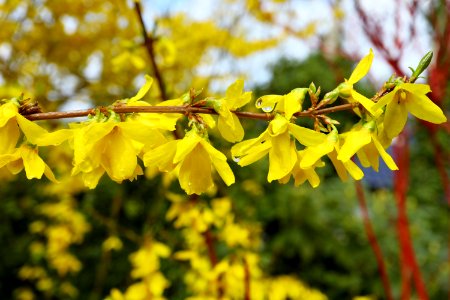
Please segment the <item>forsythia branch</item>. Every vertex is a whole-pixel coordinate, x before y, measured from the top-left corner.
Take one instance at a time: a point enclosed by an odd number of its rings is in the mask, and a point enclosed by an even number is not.
[[[174,113],[187,114],[191,113],[198,114],[218,114],[213,108],[205,107],[195,107],[187,105],[188,106],[114,106],[110,108],[104,107],[100,107],[83,110],[79,110],[60,112],[45,112],[39,113],[23,114],[27,119],[32,121],[41,120],[62,119],[66,118],[83,117],[95,114],[98,110],[106,114],[110,109],[116,113]],[[310,109],[294,114],[295,117],[313,117],[319,115],[341,111],[350,110],[360,105],[357,103],[349,103],[316,110]],[[232,111],[237,117],[241,118],[267,120],[272,120],[275,115],[268,113],[258,113],[250,112]]]

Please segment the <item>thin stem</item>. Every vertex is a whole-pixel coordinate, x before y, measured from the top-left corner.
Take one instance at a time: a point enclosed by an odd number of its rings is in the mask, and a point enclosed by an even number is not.
[[[379,245],[374,231],[371,223],[366,202],[364,191],[361,181],[355,181],[356,193],[361,211],[364,225],[367,236],[371,247],[375,255],[378,267],[378,269],[382,282],[385,294],[387,300],[393,300],[393,297],[388,274],[385,266],[383,254]]]
[[[416,259],[411,237],[409,230],[409,222],[407,214],[406,199],[409,181],[409,156],[408,133],[405,129],[398,137],[396,142],[393,147],[395,158],[398,164],[399,169],[394,175],[394,192],[398,211],[397,224],[397,228],[399,239],[399,244],[401,253],[402,289],[407,296],[409,287],[412,278],[414,283],[419,299],[424,300],[429,299],[421,272]]]
[[[141,6],[139,1],[134,1],[134,7],[139,20],[140,25],[144,41],[144,45],[147,51],[153,70],[154,76],[156,80],[161,96],[162,100],[166,100],[168,99],[166,91],[166,87],[162,76],[156,61],[154,49],[154,40],[153,36],[149,35],[146,28],[143,18]]]
[[[243,258],[244,268],[244,300],[251,300],[251,288],[250,286],[251,282],[251,278],[250,269],[247,261],[245,257]]]
[[[102,107],[80,110],[61,112],[50,112],[29,114],[25,115],[26,118],[33,121],[38,120],[60,119],[78,117],[82,117],[95,114],[97,110],[107,113],[109,109],[117,113],[172,113],[187,114],[191,113],[202,114],[213,114],[217,115],[217,113],[213,108],[205,107],[181,106],[124,106],[114,106],[110,108]],[[314,116],[352,109],[359,105],[357,103],[351,103],[315,110],[306,110],[295,114],[296,117],[314,117]],[[274,114],[233,111],[233,112],[237,117],[242,118],[266,120],[268,121],[274,118]]]

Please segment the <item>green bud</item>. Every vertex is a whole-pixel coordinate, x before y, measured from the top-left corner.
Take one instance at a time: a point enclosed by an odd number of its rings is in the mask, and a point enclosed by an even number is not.
[[[338,88],[335,89],[325,94],[323,100],[321,101],[325,101],[329,104],[331,104],[336,101],[339,95],[339,91]]]
[[[312,81],[310,85],[309,84],[309,89],[312,94],[315,94],[316,92],[316,87],[314,83]]]
[[[431,51],[429,51],[420,61],[416,69],[414,70],[412,75],[410,79],[410,82],[415,82],[420,75],[420,74],[424,72],[425,70],[429,65],[431,61],[433,56],[433,52]]]
[[[343,83],[341,83],[338,87],[339,92],[339,96],[345,99],[350,97],[353,89],[352,85],[349,84],[345,82]]]

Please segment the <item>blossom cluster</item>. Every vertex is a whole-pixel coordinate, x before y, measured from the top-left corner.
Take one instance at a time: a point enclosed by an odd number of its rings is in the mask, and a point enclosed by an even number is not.
[[[328,156],[340,178],[345,181],[349,176],[359,181],[365,174],[353,160],[355,153],[362,166],[378,170],[380,157],[392,171],[398,167],[386,149],[405,126],[409,112],[417,118],[434,123],[442,123],[447,120],[441,109],[426,96],[431,91],[428,85],[409,82],[406,78],[391,79],[386,85],[390,87],[379,97],[369,99],[355,90],[353,86],[368,73],[373,60],[372,50],[358,64],[350,77],[320,99],[320,91],[312,84],[307,88],[298,88],[285,95],[268,95],[258,98],[255,103],[257,108],[270,115],[267,129],[257,137],[242,141],[245,133],[236,112],[251,101],[251,92],[244,92],[244,80],[238,80],[228,88],[224,97],[213,97],[197,100],[198,93],[191,91],[176,99],[161,102],[158,106],[184,107],[189,120],[188,127],[183,138],[174,139],[173,134],[182,115],[178,113],[116,113],[113,108],[124,107],[151,107],[150,103],[142,100],[151,87],[152,79],[147,76],[145,84],[134,97],[116,101],[109,110],[99,110],[86,121],[69,124],[69,128],[50,132],[28,119],[23,110],[24,101],[21,97],[2,101],[0,108],[0,172],[18,173],[24,169],[28,179],[46,177],[52,181],[58,181],[52,171],[39,155],[39,147],[59,145],[67,141],[73,151],[73,176],[80,176],[87,187],[94,189],[105,172],[113,181],[133,180],[144,173],[143,168],[176,174],[181,187],[187,194],[201,194],[214,188],[214,171],[220,176],[226,185],[231,185],[236,181],[225,154],[213,147],[207,130],[216,126],[224,139],[235,144],[231,149],[232,158],[241,166],[249,165],[269,155],[268,182],[276,180],[286,184],[292,176],[296,185],[308,181],[314,188],[320,184],[320,178],[315,169],[324,165],[321,157]],[[338,122],[319,112],[321,108],[333,104],[338,98],[351,103],[354,112],[360,119],[348,132],[340,132],[337,126]],[[304,112],[303,105],[308,96],[311,101],[311,107],[305,110],[314,121],[314,130],[296,124],[296,119]],[[205,113],[189,113],[191,107],[204,107]],[[218,114],[217,121],[212,117],[212,113]]]

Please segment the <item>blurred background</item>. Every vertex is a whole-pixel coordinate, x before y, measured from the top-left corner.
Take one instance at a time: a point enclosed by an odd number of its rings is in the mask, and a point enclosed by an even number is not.
[[[254,91],[253,99],[265,94],[284,94],[297,87],[308,87],[312,81],[325,92],[330,91],[351,74],[356,62],[373,48],[375,56],[371,71],[356,87],[370,98],[392,74],[407,75],[425,53],[432,50],[435,57],[421,82],[430,84],[432,92],[429,96],[448,116],[450,55],[449,3],[444,0],[417,1],[299,0],[224,0],[217,1],[175,0],[141,1],[142,25],[134,1],[0,0],[0,98],[7,99],[23,94],[35,100],[47,111],[83,109],[134,96],[148,73],[156,79],[146,101],[154,103],[179,97],[191,88],[202,89],[205,96],[222,95],[229,84],[240,78],[245,79],[245,89]],[[405,133],[407,142],[390,150],[397,159],[402,159],[402,170],[393,174],[383,165],[378,173],[367,170],[363,183],[365,199],[357,198],[354,181],[341,182],[330,166],[320,169],[321,185],[313,190],[307,183],[297,187],[292,184],[266,183],[268,163],[265,159],[243,169],[230,161],[237,183],[228,188],[218,181],[216,192],[199,199],[209,205],[214,198],[230,197],[234,219],[258,233],[259,266],[266,276],[292,275],[332,299],[351,299],[359,295],[386,300],[386,289],[379,274],[379,266],[366,234],[363,201],[367,206],[371,223],[379,244],[394,299],[421,299],[420,282],[424,283],[428,299],[447,299],[449,291],[448,217],[450,196],[448,178],[449,123],[438,126],[411,119]],[[123,290],[132,282],[129,256],[138,249],[147,235],[165,244],[175,252],[186,248],[186,238],[166,215],[171,206],[170,195],[183,193],[171,176],[148,173],[135,181],[117,184],[104,177],[95,190],[86,190],[79,179],[70,177],[71,156],[69,147],[50,147],[41,151],[62,183],[54,185],[45,180],[27,181],[24,174],[12,176],[0,168],[0,299],[104,299],[114,287]],[[183,299],[196,293],[183,279],[190,266],[186,263],[170,258],[161,263],[160,270],[172,284],[163,292],[166,299]],[[244,120],[245,139],[256,137],[267,125],[264,121]],[[404,212],[406,217],[414,259],[407,255],[408,244],[401,241],[400,216]],[[230,143],[224,142],[213,128],[210,138],[213,144],[229,156]],[[352,126],[354,115],[336,114],[343,130]],[[217,242],[216,248],[219,259],[235,252]],[[144,45],[143,24],[150,38],[154,52],[152,57]],[[65,121],[39,122],[47,128],[61,127]],[[407,191],[402,191],[395,178],[407,180]],[[111,237],[118,238],[121,246],[111,246]],[[256,111],[252,101],[244,110]],[[407,277],[404,268],[411,271]]]

